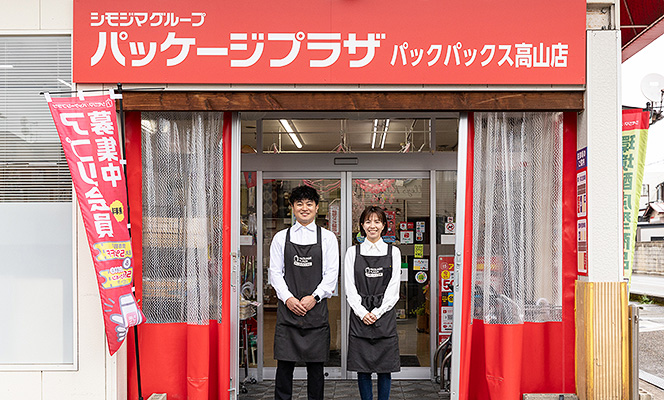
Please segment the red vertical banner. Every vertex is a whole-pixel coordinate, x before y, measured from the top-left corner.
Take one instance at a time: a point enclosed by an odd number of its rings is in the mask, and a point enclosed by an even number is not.
[[[65,154],[81,211],[94,264],[99,288],[109,351],[112,356],[119,348],[127,335],[128,329],[143,322],[145,318],[138,306],[132,292],[134,274],[131,243],[127,223],[128,214],[125,176],[122,168],[115,102],[110,95],[67,98],[48,98],[48,102]]]

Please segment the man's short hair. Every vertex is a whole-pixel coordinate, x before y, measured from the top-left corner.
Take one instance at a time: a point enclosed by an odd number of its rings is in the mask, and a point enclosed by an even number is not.
[[[290,194],[289,199],[290,204],[293,205],[295,202],[303,200],[310,200],[314,201],[317,206],[320,200],[320,197],[317,191],[313,188],[305,185],[301,185],[293,189]]]

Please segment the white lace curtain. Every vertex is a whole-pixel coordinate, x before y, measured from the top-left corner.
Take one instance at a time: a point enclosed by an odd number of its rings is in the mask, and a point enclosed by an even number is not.
[[[221,320],[221,298],[222,198],[222,114],[218,113],[142,113],[143,217],[143,307],[148,323],[186,322],[192,324],[207,324],[210,319]]]
[[[562,145],[563,113],[475,113],[473,189],[473,317],[489,324],[516,324],[528,322],[562,321],[562,236]]]

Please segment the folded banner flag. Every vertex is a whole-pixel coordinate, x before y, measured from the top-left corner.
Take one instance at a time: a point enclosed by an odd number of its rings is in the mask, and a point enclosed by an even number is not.
[[[132,293],[133,283],[133,265],[131,243],[127,221],[128,213],[125,175],[122,167],[115,102],[111,95],[65,98],[53,98],[46,96],[65,154],[81,211],[94,264],[100,293],[108,346],[111,356],[117,351],[126,337],[128,328],[142,323],[145,319]]]

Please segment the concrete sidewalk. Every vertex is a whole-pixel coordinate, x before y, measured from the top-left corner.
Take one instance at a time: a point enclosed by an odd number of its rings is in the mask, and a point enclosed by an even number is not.
[[[664,375],[664,331],[664,307],[658,304],[640,304],[639,335],[639,366],[640,388],[651,394],[653,399],[664,400],[664,379],[660,378]],[[630,294],[644,295],[654,298],[664,299],[664,276],[643,274],[633,274],[630,289]]]
[[[664,376],[664,357],[659,355],[664,353],[664,336],[664,307],[656,304],[642,306],[640,325],[640,333],[642,348],[640,352],[641,364],[640,383],[640,388],[645,389],[656,400],[664,400],[663,379],[658,376]],[[439,385],[427,380],[411,381],[405,381],[393,380],[391,398],[395,400],[418,399],[416,400],[440,399],[438,392],[440,389]],[[631,293],[664,299],[664,276],[633,274],[630,290]],[[359,396],[356,380],[325,380],[325,399],[346,400],[357,400]],[[265,400],[274,398],[274,381],[265,381],[260,383],[246,385],[247,393],[240,393],[238,399],[243,400]],[[306,381],[294,381],[294,400],[306,398]]]

